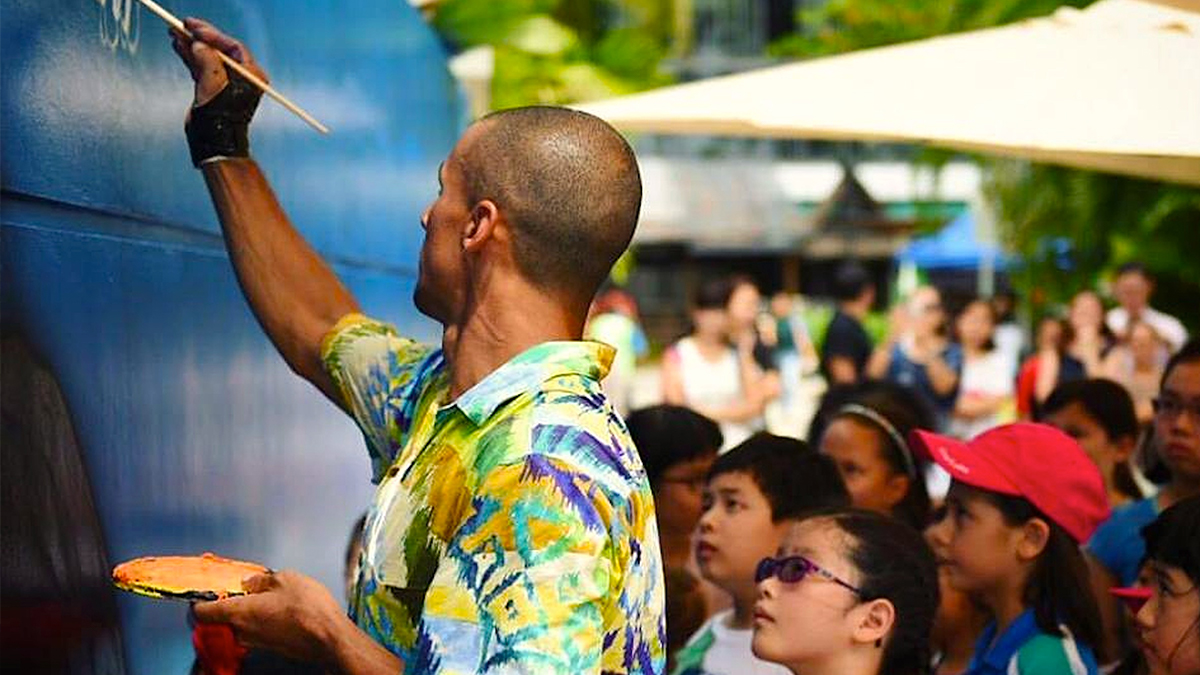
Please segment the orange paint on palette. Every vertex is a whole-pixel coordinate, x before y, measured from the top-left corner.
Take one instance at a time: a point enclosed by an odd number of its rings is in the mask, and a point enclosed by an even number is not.
[[[259,564],[225,558],[211,553],[205,553],[199,556],[167,556],[138,558],[118,565],[113,571],[113,583],[121,589],[153,597],[193,600],[212,600],[246,593],[242,587],[242,580],[256,574],[269,573],[269,569]]]

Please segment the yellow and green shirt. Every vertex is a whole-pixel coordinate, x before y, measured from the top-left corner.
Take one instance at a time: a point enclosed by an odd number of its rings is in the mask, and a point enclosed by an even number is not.
[[[646,476],[623,422],[606,401],[599,384],[613,358],[612,347],[592,342],[547,342],[523,352],[450,402],[448,368],[441,351],[398,336],[392,327],[359,315],[348,315],[324,338],[321,358],[368,442],[377,490],[367,520],[350,614],[361,629],[406,661],[406,674],[604,673],[650,675],[661,673],[665,664],[662,566],[652,499]]]

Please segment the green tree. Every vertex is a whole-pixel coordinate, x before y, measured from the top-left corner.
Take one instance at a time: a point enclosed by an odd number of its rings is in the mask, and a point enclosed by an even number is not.
[[[977,157],[985,173],[985,193],[998,211],[1002,239],[1019,258],[1012,280],[1017,292],[1030,301],[1035,316],[1060,307],[1078,290],[1095,287],[1120,264],[1136,260],[1143,263],[1159,278],[1155,304],[1181,318],[1194,331],[1200,329],[1200,313],[1196,309],[1200,291],[1200,266],[1190,259],[1200,227],[1200,190],[1166,183],[1020,161]],[[1052,13],[1060,5],[1086,6],[1091,0],[1064,2],[1053,0],[833,0],[798,12],[798,32],[771,45],[773,55],[809,58],[993,26]],[[945,161],[947,152],[922,152],[926,160]]]
[[[1085,288],[1093,288],[1119,265],[1134,261],[1142,262],[1159,279],[1155,305],[1181,318],[1193,332],[1200,328],[1197,302],[1200,297],[1200,265],[1195,264],[1195,239],[1200,229],[1200,190],[1178,185],[1011,160],[993,160],[986,163],[985,193],[996,207],[1006,245],[1018,255],[1023,264],[1014,272],[1014,283],[1034,304],[1034,312],[1040,314],[1066,302],[1073,294]]]
[[[1045,15],[1064,5],[1086,6],[1091,0],[952,0],[933,2],[918,0],[831,0],[799,10],[797,17],[798,32],[772,44],[771,50],[774,55],[805,58],[835,54],[1010,23],[1022,19]]]
[[[495,69],[492,85],[492,108],[497,109],[530,104],[559,104],[609,97],[669,83],[669,78],[658,68],[670,44],[670,2],[664,0],[448,0],[439,4],[433,23],[447,40],[461,48],[489,45],[495,49]]]

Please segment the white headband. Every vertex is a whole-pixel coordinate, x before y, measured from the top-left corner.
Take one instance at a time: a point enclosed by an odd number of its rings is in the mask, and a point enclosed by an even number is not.
[[[910,448],[895,426],[875,410],[859,404],[851,403],[843,406],[839,409],[837,415],[854,415],[869,420],[885,432],[900,451],[904,461],[906,472],[910,477],[916,478],[917,474],[915,462]]]

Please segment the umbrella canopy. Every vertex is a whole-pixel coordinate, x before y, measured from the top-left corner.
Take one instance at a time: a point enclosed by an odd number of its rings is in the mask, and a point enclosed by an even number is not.
[[[1002,269],[1007,265],[1006,257],[996,244],[982,241],[977,232],[974,214],[968,209],[959,214],[936,233],[914,239],[897,252],[896,258],[902,263],[911,263],[922,269],[967,269],[976,268],[986,262]]]
[[[685,84],[579,106],[626,130],[674,134],[719,134],[818,139],[923,142],[949,148],[1029,158],[1033,160],[1200,185],[1200,2],[1191,0],[1160,4],[1146,0],[1101,0],[1085,10],[1063,8],[1052,15],[1015,24],[801,62]]]

